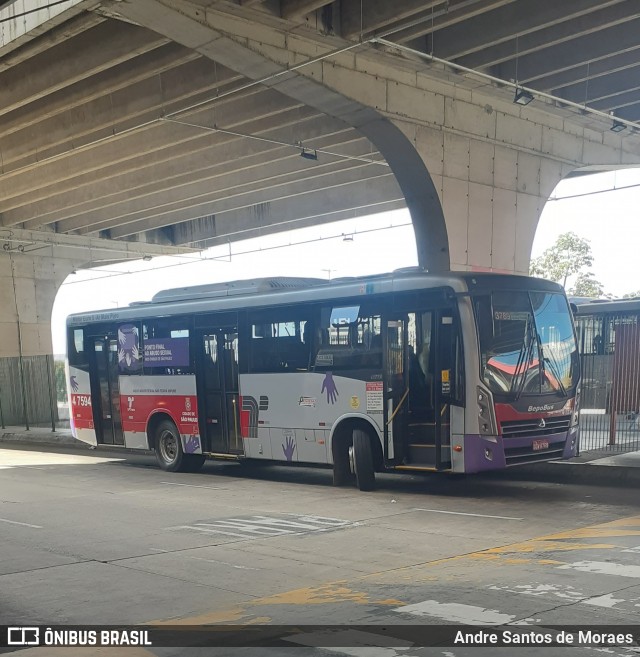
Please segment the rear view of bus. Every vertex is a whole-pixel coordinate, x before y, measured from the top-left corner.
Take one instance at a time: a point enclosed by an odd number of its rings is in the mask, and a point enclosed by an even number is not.
[[[467,428],[471,423],[471,409],[477,410],[477,436],[465,435],[469,449],[465,448],[464,471],[470,472],[575,456],[578,442],[579,360],[572,317],[563,289],[556,284],[537,279],[514,277],[496,277],[488,275],[469,278],[469,298],[476,324],[478,345],[477,382],[467,397]],[[469,396],[473,391],[477,402],[472,406]]]

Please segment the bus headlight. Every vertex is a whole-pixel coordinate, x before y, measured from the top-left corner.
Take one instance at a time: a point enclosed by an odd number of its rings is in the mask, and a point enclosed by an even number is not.
[[[579,422],[580,397],[580,387],[576,387],[576,393],[575,397],[573,401],[573,408],[571,426],[577,426]]]
[[[495,419],[493,409],[493,402],[491,394],[480,386],[477,386],[477,394],[476,398],[478,406],[478,417],[479,433],[482,435],[496,435],[497,433]]]

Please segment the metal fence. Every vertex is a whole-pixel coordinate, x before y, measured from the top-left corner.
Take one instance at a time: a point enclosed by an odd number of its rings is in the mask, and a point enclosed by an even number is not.
[[[0,424],[3,429],[8,426],[19,426],[28,429],[34,427],[49,427],[53,430],[68,426],[67,397],[64,372],[64,361],[55,359],[51,354],[41,356],[31,356],[0,358]]]
[[[576,319],[582,370],[582,378],[580,408],[580,451],[603,450],[620,452],[640,449],[640,332],[639,311],[631,306],[628,310],[615,313],[599,312],[596,304],[589,304],[596,307],[590,310],[588,315],[582,306]]]

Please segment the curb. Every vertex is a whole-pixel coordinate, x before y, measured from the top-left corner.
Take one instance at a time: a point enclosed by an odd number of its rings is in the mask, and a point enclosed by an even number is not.
[[[48,432],[46,433],[37,431],[31,432],[24,431],[18,432],[12,431],[0,430],[0,443],[21,444],[34,444],[75,447],[91,449],[90,445],[76,439],[68,432]]]
[[[598,460],[586,462],[557,461],[526,466],[510,469],[506,472],[507,477],[519,480],[541,481],[553,483],[571,483],[598,486],[628,487],[640,485],[640,468],[636,467],[598,464]]]

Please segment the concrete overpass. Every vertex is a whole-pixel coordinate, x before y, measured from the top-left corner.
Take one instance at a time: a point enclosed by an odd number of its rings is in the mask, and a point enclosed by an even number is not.
[[[71,269],[113,261],[190,250],[265,233],[407,206],[414,222],[420,263],[433,270],[450,268],[526,272],[537,221],[549,194],[561,179],[577,170],[631,166],[640,163],[640,64],[640,8],[634,0],[471,0],[423,1],[219,0],[48,1],[23,0],[0,5],[0,241],[0,293],[5,311],[0,322],[3,396],[10,380],[30,369],[29,386],[46,375],[45,355],[51,353],[49,322],[55,290]],[[20,406],[17,399],[2,399],[5,409]]]

